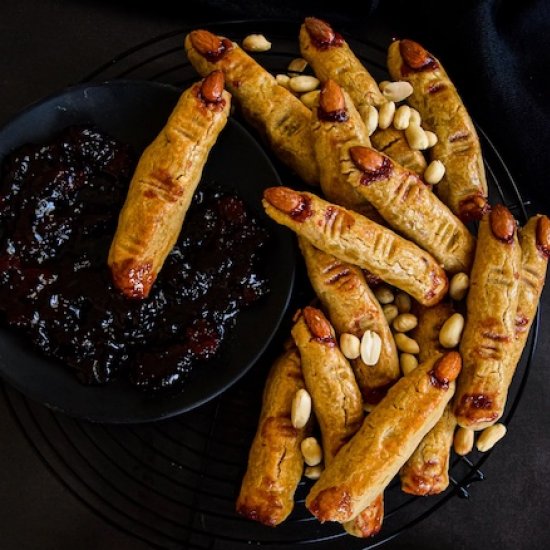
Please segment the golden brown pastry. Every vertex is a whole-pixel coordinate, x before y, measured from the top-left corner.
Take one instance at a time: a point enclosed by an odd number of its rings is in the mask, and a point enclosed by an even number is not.
[[[205,30],[195,30],[185,38],[185,47],[188,59],[201,76],[215,69],[221,70],[225,75],[228,88],[240,105],[243,115],[260,133],[267,141],[276,155],[306,182],[314,185],[318,185],[318,169],[315,159],[310,132],[310,110],[287,89],[277,84],[276,79],[235,43],[226,38],[217,36]]]
[[[340,449],[357,431],[361,425],[364,416],[360,391],[355,380],[353,372],[347,360],[337,346],[333,328],[320,310],[307,306],[298,317],[292,330],[292,335],[300,352],[303,374],[306,387],[312,398],[313,409],[321,431],[324,454],[325,466],[330,464]],[[380,530],[383,517],[383,500],[381,496],[358,515],[357,522],[353,521],[345,525],[351,534],[362,537],[374,535]]]
[[[263,204],[267,214],[277,222],[288,227],[311,242],[316,247],[345,261],[366,269],[393,285],[403,290],[425,305],[431,305],[440,302],[447,290],[448,282],[444,271],[430,255],[411,242],[359,214],[323,200],[311,193],[299,192],[282,186],[269,188],[264,191]]]
[[[508,359],[514,348],[516,314],[518,306],[519,280],[521,271],[521,248],[518,240],[516,220],[505,206],[498,204],[480,222],[476,254],[470,280],[470,287],[467,299],[467,314],[460,350],[465,365],[459,379],[454,404],[454,411],[460,426],[478,430],[495,423],[503,413],[511,374]]]
[[[378,300],[371,291],[360,268],[345,262],[316,248],[307,240],[300,237],[299,243],[312,287],[323,305],[338,335],[345,333],[353,334],[361,339],[366,330],[375,331],[380,337],[382,343],[380,357],[376,365],[366,365],[360,357],[351,361],[355,376],[365,402],[373,406],[382,399],[389,388],[400,376],[399,362],[394,339]]]
[[[416,42],[404,39],[392,42],[388,54],[388,67],[391,77],[395,80],[407,80],[413,87],[413,94],[408,99],[409,103],[419,111],[422,117],[424,127],[436,133],[439,141],[430,150],[431,159],[442,161],[446,169],[443,179],[437,186],[437,192],[442,201],[463,221],[478,219],[488,210],[487,187],[480,143],[474,126],[458,93],[439,61]]]
[[[306,499],[306,507],[321,521],[336,521],[343,522],[351,520],[377,497],[391,481],[425,435],[438,421],[454,392],[454,381],[460,372],[461,360],[458,352],[450,352],[442,356],[433,357],[399,380],[375,409],[370,413],[357,433],[340,451],[333,461],[329,464],[311,490]]]
[[[308,427],[297,429],[291,424],[291,405],[296,392],[304,387],[299,355],[296,348],[293,344],[274,363],[268,376],[263,394],[262,408],[256,433],[250,450],[247,469],[243,479],[236,506],[237,512],[248,518],[270,526],[278,525],[287,518],[294,506],[294,493],[302,475],[303,461],[300,445],[306,434]]]
[[[201,81],[192,86],[183,93],[164,127],[156,138],[143,152],[132,178],[126,200],[119,217],[118,225],[109,253],[108,261],[114,283],[126,296],[133,298],[146,298],[166,258],[176,241],[211,148],[225,125],[229,114],[231,96],[224,88],[224,78],[222,72],[214,71]]]
[[[468,229],[431,191],[417,175],[405,169],[388,157],[372,148],[361,146],[349,147],[349,157],[341,161],[340,168],[342,176],[357,192],[371,203],[390,226],[426,250],[450,273],[469,272],[475,251],[475,239]]]
[[[405,168],[421,176],[423,175],[427,167],[426,159],[421,151],[411,149],[408,143],[403,130],[398,130],[390,126],[385,129],[378,128],[370,137],[372,146],[392,159]]]

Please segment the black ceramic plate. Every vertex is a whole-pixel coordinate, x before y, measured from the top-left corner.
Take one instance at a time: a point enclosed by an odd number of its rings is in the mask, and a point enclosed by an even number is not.
[[[124,423],[150,421],[168,417],[194,408],[223,392],[251,368],[264,351],[277,330],[289,301],[293,286],[295,254],[291,233],[271,222],[263,212],[261,205],[262,192],[265,187],[281,184],[272,164],[258,143],[237,121],[230,120],[212,151],[203,174],[203,181],[215,181],[227,185],[243,197],[249,208],[267,227],[271,234],[265,267],[270,279],[270,294],[241,313],[219,359],[203,367],[178,395],[147,395],[128,383],[121,381],[98,387],[82,385],[69,368],[58,362],[46,359],[29,347],[23,336],[5,328],[0,329],[0,375],[28,397],[69,415],[95,421]],[[134,147],[138,154],[154,138],[172,110],[180,94],[177,88],[163,84],[141,81],[113,81],[108,83],[83,85],[69,88],[30,107],[0,130],[0,161],[13,149],[25,143],[46,141],[68,125],[90,123]]]

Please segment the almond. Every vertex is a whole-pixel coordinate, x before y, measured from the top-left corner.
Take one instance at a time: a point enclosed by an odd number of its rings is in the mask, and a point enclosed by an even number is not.
[[[544,256],[548,258],[550,254],[550,220],[547,216],[543,215],[539,219],[537,223],[536,234],[536,241],[539,248]]]
[[[201,95],[206,101],[214,103],[221,100],[225,82],[224,74],[221,71],[217,70],[210,73],[203,81],[201,87]]]
[[[341,87],[335,82],[329,79],[322,86],[320,94],[320,106],[323,111],[327,113],[331,113],[345,110],[345,99]]]
[[[413,69],[421,69],[433,60],[428,52],[421,45],[414,41],[407,39],[400,40],[399,47],[402,58],[408,66]]]
[[[435,362],[433,370],[433,375],[441,385],[446,386],[457,378],[462,368],[462,360],[460,355],[457,351],[453,351],[446,354]]]
[[[359,146],[352,146],[349,151],[352,160],[357,167],[364,172],[377,172],[382,168],[384,161],[384,156],[369,147]]]
[[[303,311],[304,320],[308,328],[314,337],[320,340],[328,341],[333,339],[332,329],[330,324],[321,311],[308,305]]]
[[[486,197],[479,195],[473,195],[460,202],[459,209],[459,218],[465,223],[475,220],[480,220],[487,211],[488,211],[489,207]]]
[[[305,199],[301,194],[289,188],[284,187],[275,187],[267,188],[264,192],[264,199],[273,206],[279,210],[286,213],[291,214],[294,212],[298,211],[303,207]]]
[[[223,48],[223,41],[217,36],[209,31],[201,30],[192,31],[190,34],[190,41],[194,48],[203,56],[214,57],[220,54]]]
[[[309,34],[312,39],[319,43],[323,45],[328,45],[333,42],[335,35],[334,31],[329,24],[322,20],[314,17],[307,17],[305,20],[305,27]]]
[[[490,225],[494,236],[498,239],[508,244],[512,242],[515,232],[517,224],[515,219],[509,210],[503,204],[496,204],[490,212],[489,217]]]

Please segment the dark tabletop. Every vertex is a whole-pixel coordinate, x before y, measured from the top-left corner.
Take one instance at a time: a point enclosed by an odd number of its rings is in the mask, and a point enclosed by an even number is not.
[[[406,2],[389,2],[386,8],[367,2],[360,8],[346,8],[347,2],[317,2],[315,10],[290,2],[194,2],[197,12],[190,13],[186,3],[156,1],[142,7],[134,2],[72,2],[60,0],[4,0],[0,7],[0,125],[32,102],[80,79],[114,55],[142,41],[200,20],[258,17],[298,17],[314,13],[358,34],[376,19],[397,33],[413,25],[415,37],[440,54],[476,119],[481,122],[503,156],[524,196],[531,200],[530,210],[550,213],[550,194],[547,174],[549,137],[548,89],[543,73],[548,67],[549,12],[546,2],[524,2],[514,13],[507,2],[464,2],[453,20],[438,13],[437,3],[427,2],[423,9],[411,10]],[[550,382],[546,364],[550,351],[549,338],[550,292],[545,292],[541,307],[543,321],[536,354],[522,399],[510,425],[508,435],[495,449],[483,467],[486,479],[472,487],[470,500],[453,498],[441,509],[386,546],[390,548],[501,548],[547,548],[550,533],[548,480],[550,476],[550,432],[548,425]],[[0,395],[0,548],[8,550],[39,548],[46,550],[116,548],[121,550],[148,548],[145,544],[108,523],[75,498],[38,457]]]

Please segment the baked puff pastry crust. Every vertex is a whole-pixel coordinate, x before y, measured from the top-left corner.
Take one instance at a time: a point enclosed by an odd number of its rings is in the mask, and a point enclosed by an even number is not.
[[[314,154],[310,131],[310,110],[287,89],[277,84],[276,79],[235,43],[204,30],[196,30],[187,35],[185,42],[187,57],[199,74],[204,75],[216,69],[221,70],[226,78],[227,87],[238,103],[245,118],[266,140],[276,155],[306,182],[318,186],[318,169]]]
[[[164,127],[156,138],[143,152],[132,178],[126,200],[119,217],[118,226],[109,251],[108,262],[115,286],[130,298],[146,298],[166,258],[175,244],[210,151],[227,121],[232,97],[224,88],[224,78],[222,72],[216,71],[184,91]]]
[[[456,89],[439,61],[419,44],[411,40],[397,40],[390,45],[387,63],[391,77],[395,80],[407,80],[413,87],[413,93],[407,101],[421,113],[424,128],[436,133],[438,141],[430,150],[431,160],[441,160],[445,166],[445,175],[437,187],[437,192],[442,201],[458,216],[465,222],[475,219],[480,219],[488,209],[487,196],[488,192],[480,144],[474,125]]]

